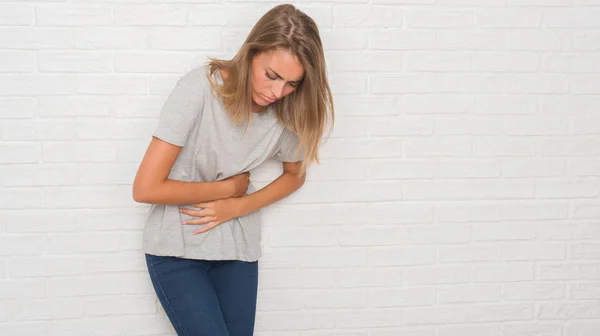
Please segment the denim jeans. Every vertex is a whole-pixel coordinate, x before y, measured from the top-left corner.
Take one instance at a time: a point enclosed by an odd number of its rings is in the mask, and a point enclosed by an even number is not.
[[[199,260],[174,257],[157,256],[146,254],[146,260],[151,280],[158,298],[178,336],[253,336],[255,320],[258,279],[258,262],[247,262],[235,260],[221,261]]]

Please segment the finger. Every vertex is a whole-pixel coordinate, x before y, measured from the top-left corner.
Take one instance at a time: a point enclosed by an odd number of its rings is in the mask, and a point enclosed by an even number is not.
[[[198,208],[213,208],[215,204],[215,202],[207,202],[203,203],[198,203],[194,205]]]
[[[210,223],[201,229],[199,229],[193,232],[194,235],[205,232],[210,230],[218,225],[218,222],[212,222]]]
[[[196,210],[185,209],[181,209],[180,212],[181,213],[196,217],[201,217],[210,216],[214,215],[214,210],[210,209]]]
[[[205,202],[207,203],[197,203],[193,204],[194,207],[199,208],[205,208],[209,202]]]
[[[195,225],[206,224],[210,223],[216,219],[215,217],[203,217],[198,219],[188,220],[184,221],[183,224],[190,225]]]

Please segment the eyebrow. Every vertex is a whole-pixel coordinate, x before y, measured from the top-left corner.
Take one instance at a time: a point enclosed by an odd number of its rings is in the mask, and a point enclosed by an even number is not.
[[[283,77],[277,73],[277,72],[272,69],[273,68],[268,67],[279,79],[283,79]],[[290,83],[298,83],[303,79],[301,79],[294,81],[290,81]]]

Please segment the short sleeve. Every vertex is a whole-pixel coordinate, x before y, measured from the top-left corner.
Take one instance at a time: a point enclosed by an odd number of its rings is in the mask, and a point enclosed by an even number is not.
[[[204,68],[198,68],[189,72],[179,79],[162,107],[158,124],[152,135],[162,140],[181,147],[186,144],[189,134],[196,124],[202,111],[208,87],[208,81],[205,77],[205,73]]]
[[[285,129],[282,134],[278,142],[278,148],[273,156],[275,160],[283,162],[297,162],[303,160],[304,149],[300,150],[296,156],[297,149],[300,144],[299,137],[288,129]]]

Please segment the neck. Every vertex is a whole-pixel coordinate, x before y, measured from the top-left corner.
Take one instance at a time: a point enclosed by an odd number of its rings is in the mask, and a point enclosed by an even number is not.
[[[252,102],[252,112],[255,113],[260,113],[265,111],[268,107],[269,106],[261,106],[257,104],[254,102]]]

